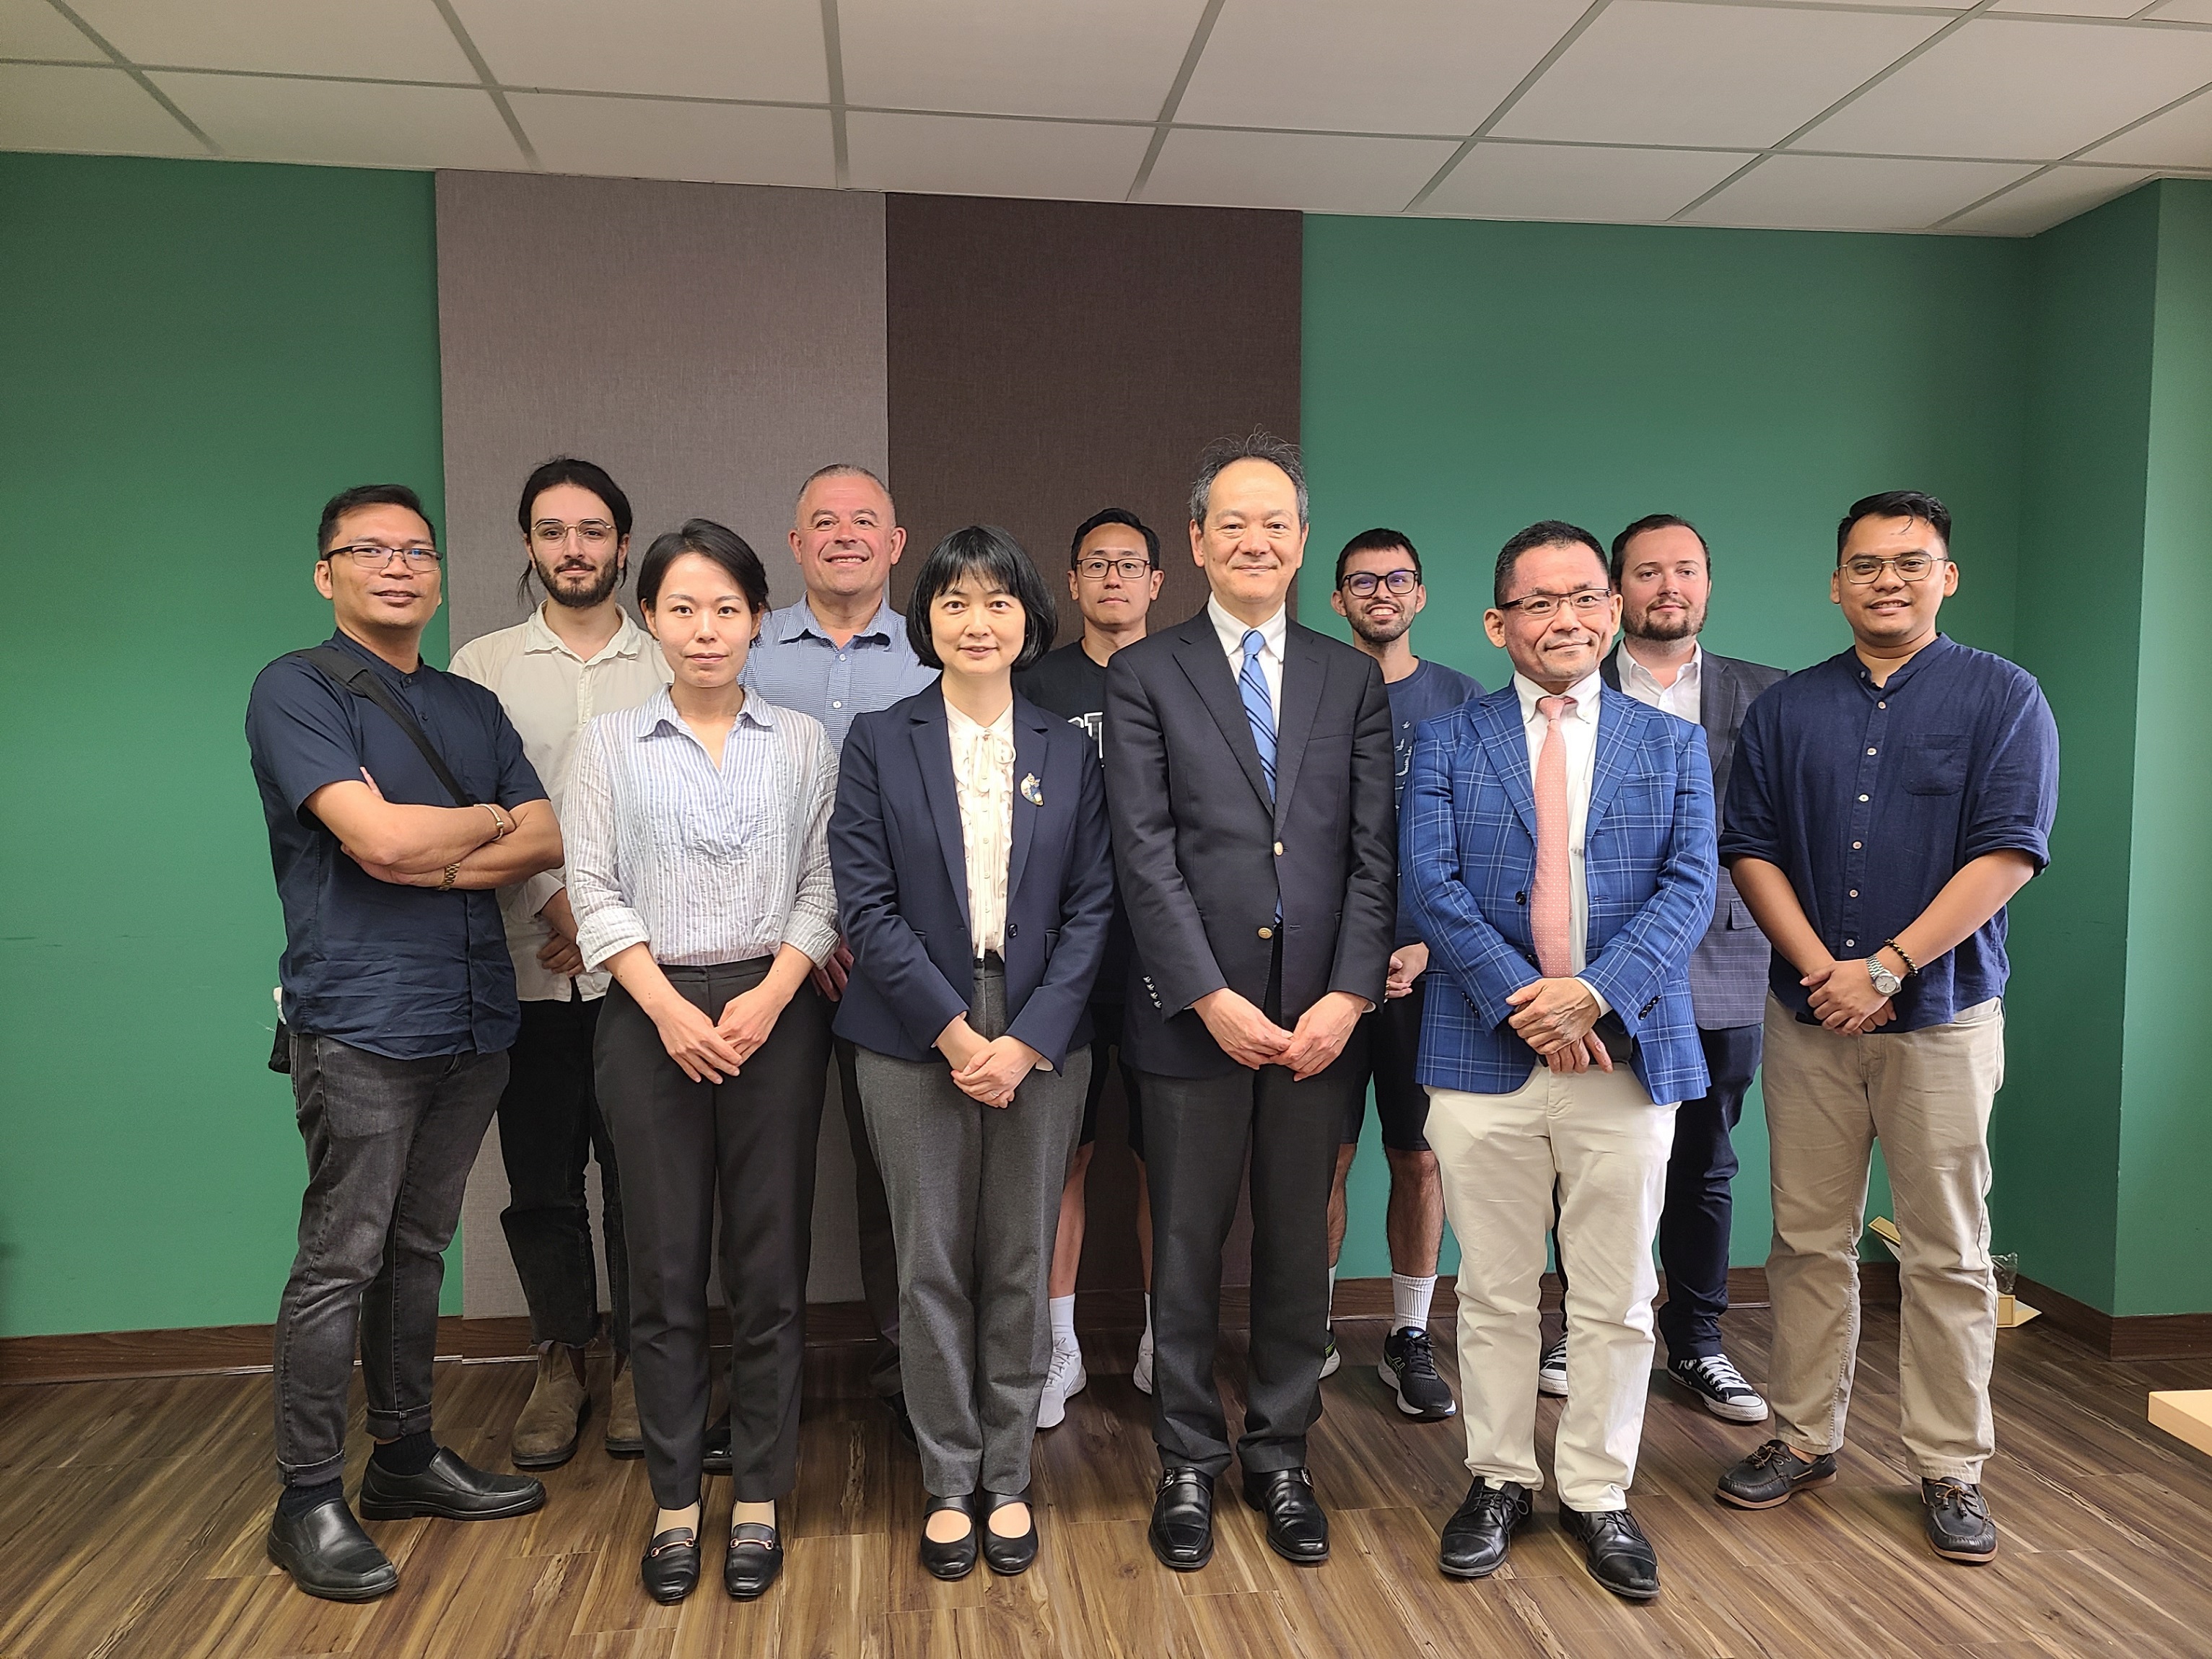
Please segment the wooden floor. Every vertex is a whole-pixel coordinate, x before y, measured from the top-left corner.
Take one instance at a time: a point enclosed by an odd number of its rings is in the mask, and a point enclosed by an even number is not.
[[[1940,1563],[1926,1550],[1897,1437],[1894,1310],[1869,1310],[1854,1432],[1839,1485],[1765,1515],[1726,1510],[1710,1496],[1715,1473],[1762,1435],[1717,1423],[1656,1380],[1632,1506],[1661,1554],[1663,1595],[1637,1607],[1599,1590],[1559,1529],[1547,1494],[1504,1571],[1482,1584],[1445,1581],[1433,1568],[1437,1528],[1465,1489],[1460,1427],[1404,1423],[1374,1376],[1381,1325],[1340,1323],[1345,1360],[1313,1438],[1313,1468],[1334,1522],[1334,1559],[1319,1569],[1294,1569],[1268,1553],[1255,1516],[1224,1491],[1215,1563],[1191,1577],[1158,1568],[1144,1539],[1154,1468],[1147,1403],[1127,1381],[1130,1340],[1093,1341],[1091,1387],[1037,1450],[1042,1555],[1025,1577],[937,1584],[915,1563],[920,1468],[872,1401],[832,1397],[809,1407],[783,1581],[763,1601],[741,1607],[724,1596],[713,1571],[688,1604],[663,1609],[643,1596],[635,1565],[653,1508],[641,1462],[608,1460],[594,1443],[549,1479],[549,1507],[515,1522],[373,1524],[403,1575],[396,1594],[357,1608],[310,1601],[263,1560],[261,1537],[272,1498],[265,1376],[0,1389],[0,1654],[22,1659],[362,1655],[659,1659],[675,1655],[890,1656],[2120,1656],[2212,1655],[2212,1462],[2146,1425],[2148,1389],[2212,1386],[2212,1361],[2114,1365],[2036,1326],[2002,1336],[1996,1394],[2000,1452],[1986,1486],[2004,1538],[1997,1563],[1978,1569]],[[477,1462],[495,1466],[532,1373],[524,1364],[447,1365],[438,1383],[441,1437]],[[1729,1316],[1730,1351],[1755,1381],[1765,1369],[1766,1314]],[[728,1483],[708,1484],[709,1528],[726,1517]],[[1542,1405],[1546,1446],[1559,1407]]]

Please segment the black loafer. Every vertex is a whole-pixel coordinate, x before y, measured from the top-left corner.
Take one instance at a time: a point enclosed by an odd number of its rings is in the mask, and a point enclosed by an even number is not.
[[[1213,1477],[1194,1467],[1165,1470],[1159,1483],[1148,1534],[1152,1551],[1163,1565],[1177,1571],[1190,1571],[1205,1567],[1212,1558],[1214,1544],[1212,1518]]]
[[[981,1504],[981,1552],[987,1565],[995,1573],[1004,1576],[1018,1575],[1026,1571],[1033,1563],[1038,1552],[1038,1534],[1034,1508],[1026,1489],[1019,1493],[1006,1494],[983,1493]],[[1029,1525],[1024,1534],[1009,1537],[990,1529],[988,1518],[1000,1510],[1018,1504],[1029,1506]]]
[[[363,1519],[393,1520],[426,1516],[463,1521],[507,1518],[542,1509],[546,1498],[544,1486],[534,1478],[493,1474],[474,1468],[450,1449],[441,1448],[421,1474],[398,1476],[380,1467],[372,1455],[359,1490],[359,1511]]]
[[[653,1535],[641,1561],[641,1577],[646,1590],[657,1603],[672,1604],[685,1599],[696,1587],[700,1575],[700,1553],[694,1528],[674,1528]]]
[[[1952,1478],[1922,1480],[1925,1534],[1936,1554],[1947,1559],[1979,1565],[1991,1561],[1997,1549],[1997,1534],[1978,1486]]]
[[[733,1473],[730,1417],[726,1414],[707,1427],[703,1434],[701,1468],[702,1474],[728,1477]]]
[[[1587,1512],[1573,1510],[1562,1504],[1559,1513],[1563,1529],[1583,1545],[1589,1573],[1602,1586],[1622,1598],[1642,1601],[1656,1598],[1660,1590],[1656,1552],[1626,1510]]]
[[[343,1499],[331,1499],[296,1516],[273,1515],[264,1544],[269,1560],[287,1571],[301,1591],[323,1599],[351,1602],[371,1601],[392,1590],[398,1583],[398,1569],[364,1532]]]
[[[1244,1477],[1243,1490],[1246,1503],[1267,1517],[1267,1542],[1276,1553],[1286,1559],[1304,1565],[1327,1560],[1329,1550],[1328,1522],[1313,1490],[1310,1472],[1302,1467]]]
[[[924,1528],[920,1546],[920,1559],[926,1570],[941,1580],[951,1581],[963,1578],[972,1571],[978,1559],[980,1528],[975,1520],[975,1506],[972,1495],[965,1494],[954,1497],[933,1497],[924,1510]],[[930,1515],[946,1510],[958,1510],[969,1517],[969,1528],[963,1537],[949,1542],[938,1542],[929,1536],[926,1527]]]
[[[1506,1559],[1512,1531],[1526,1521],[1531,1513],[1531,1498],[1526,1486],[1510,1480],[1492,1486],[1484,1477],[1476,1477],[1465,1499],[1443,1528],[1439,1554],[1439,1570],[1454,1577],[1476,1579],[1491,1576]]]
[[[1771,1439],[1719,1478],[1716,1495],[1723,1502],[1746,1510],[1761,1510],[1778,1506],[1800,1492],[1832,1484],[1838,1477],[1835,1455],[1826,1454],[1808,1463],[1801,1460],[1779,1439]]]
[[[776,1581],[784,1564],[784,1551],[777,1528],[767,1523],[743,1522],[733,1525],[725,1559],[723,1579],[726,1593],[736,1601],[757,1600]]]

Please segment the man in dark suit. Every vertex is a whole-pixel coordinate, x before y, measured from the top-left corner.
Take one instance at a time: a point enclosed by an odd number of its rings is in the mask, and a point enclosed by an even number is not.
[[[1117,651],[1108,667],[1104,745],[1115,853],[1135,944],[1123,1041],[1143,1078],[1154,1233],[1155,1434],[1164,1469],[1150,1533],[1154,1553],[1170,1568],[1195,1571],[1211,1559],[1212,1483],[1232,1457],[1213,1375],[1224,1247],[1249,1152],[1254,1227],[1249,1382],[1244,1430],[1237,1447],[1247,1499],[1267,1516],[1268,1544],[1292,1562],[1319,1562],[1328,1554],[1328,1527],[1306,1468],[1306,1431],[1317,1415],[1327,1316],[1327,1209],[1337,1145],[1361,1067],[1346,1051],[1361,1015],[1382,1002],[1395,926],[1394,762],[1389,702],[1376,664],[1352,647],[1288,622],[1285,605],[1308,538],[1307,496],[1296,447],[1260,434],[1208,449],[1192,491],[1190,543],[1212,595],[1199,615]]]

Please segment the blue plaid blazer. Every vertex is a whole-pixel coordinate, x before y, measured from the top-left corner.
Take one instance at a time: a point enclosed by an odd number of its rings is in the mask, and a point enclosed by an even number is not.
[[[1509,1093],[1526,1082],[1538,1056],[1508,1025],[1508,994],[1536,979],[1529,900],[1534,874],[1536,806],[1517,691],[1510,681],[1499,690],[1424,723],[1418,732],[1400,815],[1403,896],[1431,951],[1418,1073],[1423,1085],[1480,1093]],[[1588,925],[1586,980],[1602,994],[1637,1042],[1633,1068],[1656,1103],[1701,1098],[1709,1083],[1692,1003],[1687,963],[1713,916],[1717,875],[1715,813],[1705,736],[1699,727],[1641,703],[1609,686],[1601,690],[1585,844]]]

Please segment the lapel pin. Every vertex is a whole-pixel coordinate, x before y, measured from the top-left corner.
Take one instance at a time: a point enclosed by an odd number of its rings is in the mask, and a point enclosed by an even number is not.
[[[1037,779],[1034,774],[1025,774],[1022,780],[1019,787],[1023,798],[1033,805],[1041,807],[1043,800],[1041,787]]]

